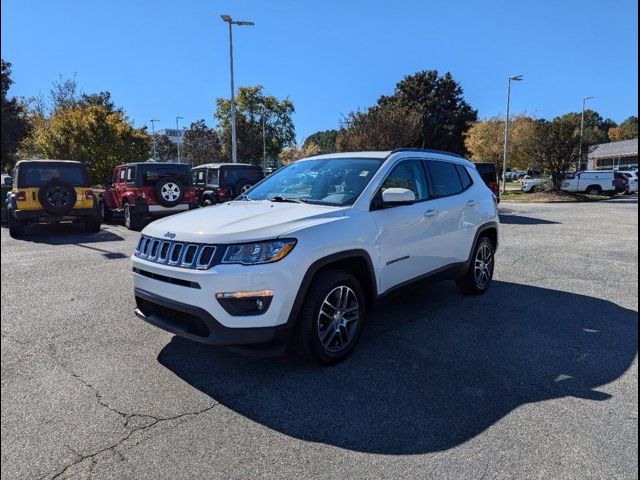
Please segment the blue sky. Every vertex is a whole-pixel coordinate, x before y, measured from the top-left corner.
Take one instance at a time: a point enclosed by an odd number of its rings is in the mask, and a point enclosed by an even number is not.
[[[380,95],[390,93],[399,79],[424,68],[450,72],[462,85],[467,99],[483,118],[504,113],[506,77],[511,74],[525,74],[525,81],[514,86],[512,109],[545,118],[580,109],[582,96],[597,96],[590,105],[606,117],[619,121],[638,112],[638,3],[632,0],[495,1],[343,0],[210,0],[156,1],[6,0],[2,2],[2,58],[13,63],[13,95],[30,96],[48,92],[52,81],[77,74],[78,83],[86,93],[108,89],[137,125],[147,124],[152,117],[160,120],[157,128],[174,127],[176,114],[185,117],[185,123],[202,118],[213,126],[214,98],[229,95],[228,47],[227,29],[218,16],[224,13],[255,22],[256,26],[235,29],[236,85],[262,84],[270,95],[291,98],[296,106],[295,122],[299,140],[319,129],[337,128],[340,115],[373,104]]]

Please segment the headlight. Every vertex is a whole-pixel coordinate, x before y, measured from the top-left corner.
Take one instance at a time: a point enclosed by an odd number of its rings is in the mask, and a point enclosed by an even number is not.
[[[284,239],[280,240],[233,245],[227,247],[222,263],[239,263],[245,265],[252,265],[277,262],[289,254],[293,249],[296,243],[296,239]]]

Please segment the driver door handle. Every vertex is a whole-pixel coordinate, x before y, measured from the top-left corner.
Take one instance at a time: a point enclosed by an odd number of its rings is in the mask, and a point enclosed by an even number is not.
[[[438,213],[438,210],[434,209],[428,209],[424,214],[425,217],[432,217]]]

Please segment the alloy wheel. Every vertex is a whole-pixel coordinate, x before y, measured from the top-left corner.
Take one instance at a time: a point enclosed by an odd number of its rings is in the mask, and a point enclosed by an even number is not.
[[[161,190],[161,194],[164,199],[169,202],[173,202],[177,200],[180,196],[181,192],[180,186],[172,182],[168,182],[162,186]]]
[[[491,280],[493,274],[494,260],[492,249],[487,243],[482,243],[476,254],[475,263],[474,275],[477,287],[482,289],[486,288]]]
[[[342,285],[334,288],[325,298],[320,308],[317,321],[317,325],[319,338],[322,344],[327,351],[333,353],[341,352],[349,346],[355,337],[358,329],[358,324],[360,320],[360,307],[357,295],[350,287]]]

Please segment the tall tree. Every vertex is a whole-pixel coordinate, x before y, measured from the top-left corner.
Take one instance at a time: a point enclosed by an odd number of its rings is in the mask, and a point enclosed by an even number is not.
[[[33,115],[33,129],[20,145],[19,153],[20,157],[52,158],[77,160],[86,164],[93,181],[97,183],[110,176],[115,165],[131,161],[145,161],[149,158],[151,149],[151,140],[145,128],[135,128],[128,120],[123,110],[115,107],[111,101],[108,92],[77,97],[75,85],[67,84],[60,89],[55,86],[51,94],[51,107],[48,112],[40,111]]]
[[[280,152],[279,157],[283,165],[287,165],[303,158],[305,158],[320,154],[321,153],[318,146],[311,142],[305,142],[301,148],[298,148],[296,144],[293,144],[285,148]]]
[[[1,149],[0,153],[2,164],[5,168],[9,168],[15,161],[15,156],[20,142],[29,132],[30,127],[25,107],[17,98],[7,98],[8,91],[13,82],[11,78],[11,64],[1,59],[1,82],[0,86],[1,100],[0,110],[1,114],[1,122],[0,135]]]
[[[615,126],[609,129],[608,136],[611,141],[618,141],[634,139],[638,138],[638,116],[631,116],[622,122],[619,126]]]
[[[156,135],[155,141],[156,149],[156,156],[157,160],[165,162],[170,161],[177,161],[177,144],[172,141],[167,135]]]
[[[394,95],[381,97],[377,103],[381,106],[387,106],[394,105],[407,111],[417,111],[421,118],[421,136],[415,144],[404,146],[443,150],[460,154],[467,153],[464,144],[464,134],[468,129],[471,123],[477,121],[477,112],[466,101],[463,96],[463,89],[448,72],[440,77],[436,70],[421,71],[406,77],[396,85]]]
[[[219,137],[215,130],[208,127],[203,119],[192,123],[189,129],[185,132],[182,147],[182,156],[185,161],[189,161],[194,165],[198,165],[221,161],[221,150]]]
[[[263,148],[262,123],[264,119],[267,158],[276,158],[281,150],[295,141],[295,131],[292,116],[295,111],[293,103],[288,99],[280,100],[273,96],[266,95],[262,86],[258,85],[253,87],[240,87],[236,99],[236,118],[238,153],[238,160],[257,163],[261,161]],[[231,136],[230,103],[228,99],[218,98],[215,115],[222,139],[222,152],[225,159],[231,159]]]
[[[328,153],[332,153],[336,151],[336,142],[338,134],[338,131],[334,129],[330,130],[319,131],[314,133],[308,136],[304,141],[303,146],[310,144],[314,144],[318,149],[319,153],[325,154]]]
[[[474,123],[465,135],[465,146],[474,162],[486,162],[495,163],[500,172],[502,168],[504,151],[504,134],[505,124],[504,119],[496,117]],[[530,158],[527,149],[530,137],[534,134],[535,120],[524,115],[518,115],[510,119],[509,140],[509,151],[507,168],[525,168],[529,166]]]
[[[421,134],[421,115],[415,110],[409,110],[395,103],[389,103],[384,105],[371,107],[366,112],[352,112],[347,117],[348,128],[340,131],[337,137],[336,146],[338,151],[381,150],[389,150],[397,148],[415,146],[420,142]]]

